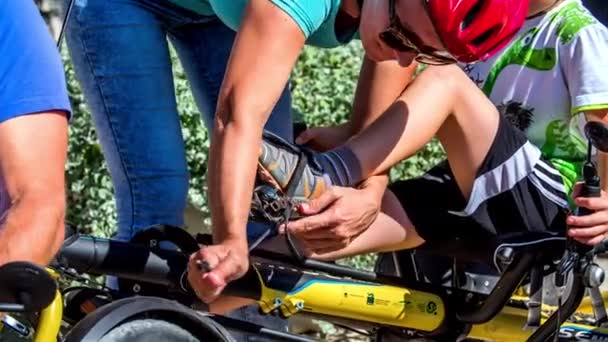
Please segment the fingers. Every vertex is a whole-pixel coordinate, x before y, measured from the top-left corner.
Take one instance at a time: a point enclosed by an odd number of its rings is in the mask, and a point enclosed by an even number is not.
[[[226,281],[213,274],[211,270],[220,264],[221,257],[226,255],[213,246],[214,247],[204,248],[195,253],[192,254],[188,265],[188,280],[196,294],[202,301],[209,303],[216,299],[225,286]]]
[[[595,211],[599,211],[608,209],[608,199],[603,192],[601,197],[577,197],[573,200],[577,206],[586,208]]]
[[[188,279],[198,297],[205,302],[209,303],[215,300],[221,293],[229,282],[240,277],[246,270],[248,266],[248,261],[247,257],[239,258],[234,253],[222,246],[212,246],[201,250],[192,254],[188,266]]]
[[[226,257],[222,260],[220,262],[210,273],[225,281],[225,282],[229,282],[239,278],[245,273],[249,265],[247,258],[238,258],[236,253],[231,253],[229,252]]]
[[[589,209],[594,213],[583,216],[576,216],[572,215],[568,217],[566,221],[569,227],[568,234],[571,237],[584,244],[590,245],[594,245],[604,240],[608,230],[608,198],[603,190],[600,197],[578,197],[582,188],[583,183],[577,183],[573,190],[574,201],[577,206]]]
[[[608,223],[608,211],[601,210],[603,211],[598,211],[591,214],[590,215],[580,216],[571,215],[567,217],[566,222],[570,227],[576,228],[591,227],[601,225]]]
[[[307,215],[314,215],[320,213],[333,203],[339,198],[339,191],[337,187],[334,187],[327,191],[317,198],[304,203],[299,206],[299,210],[302,214]]]
[[[331,222],[329,213],[325,212],[317,215],[303,218],[296,221],[292,221],[287,224],[286,228],[291,233],[297,236],[303,236],[310,233],[315,230],[323,229],[330,226]]]
[[[591,238],[589,238],[575,237],[575,241],[576,240],[583,244],[592,246],[602,242],[605,238],[605,236],[603,235],[598,235],[600,236],[595,236]]]
[[[220,246],[209,246],[211,247],[202,248],[198,251],[194,253],[190,256],[190,260],[195,262],[198,261],[204,262],[209,269],[213,269],[217,266],[221,259],[225,258],[228,253],[227,249],[221,248],[217,248]]]
[[[306,231],[306,230],[300,234],[294,233],[292,234],[303,240],[307,241],[318,240],[331,239],[338,240],[350,238],[359,231],[351,229],[345,223],[341,222],[337,222],[334,220],[331,224],[319,225]],[[294,230],[290,229],[290,233]]]
[[[604,224],[595,226],[580,228],[572,228],[568,230],[568,235],[575,238],[580,238],[589,239],[594,237],[599,236],[603,237],[608,231],[608,225]]]
[[[341,203],[336,201],[340,198],[339,191],[333,189],[326,192],[316,199],[300,205],[299,210],[303,215],[308,216],[295,221],[289,222],[286,228],[289,229],[289,232],[295,235],[302,235],[307,234],[315,230],[328,228],[329,227],[337,227],[345,221],[343,215],[337,215],[341,212],[345,212],[339,208]]]

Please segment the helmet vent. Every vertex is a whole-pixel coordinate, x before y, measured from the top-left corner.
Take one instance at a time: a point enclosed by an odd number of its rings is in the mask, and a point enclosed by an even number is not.
[[[461,31],[463,31],[467,29],[475,20],[480,12],[484,1],[478,0],[472,7],[464,18],[461,24]]]
[[[497,33],[495,32],[501,28],[499,28],[495,27],[491,29],[486,31],[471,41],[471,44],[477,47],[481,46],[486,40],[492,37]]]

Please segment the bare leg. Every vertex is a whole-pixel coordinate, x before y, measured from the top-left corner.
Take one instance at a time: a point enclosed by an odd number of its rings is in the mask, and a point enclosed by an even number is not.
[[[380,174],[399,162],[413,155],[434,137],[438,137],[447,153],[450,166],[462,193],[468,199],[476,173],[492,145],[497,131],[499,115],[495,107],[457,66],[443,66],[439,67],[428,67],[404,92],[398,100],[379,118],[373,124],[346,143],[360,161],[364,177]],[[365,253],[413,248],[423,243],[405,212],[392,193],[388,193],[383,200],[383,211],[368,229],[343,250],[311,257],[324,260],[333,260]],[[242,305],[241,300],[225,302],[220,299],[211,306],[219,309],[227,308],[233,305]]]
[[[364,175],[370,176],[385,171],[393,165],[412,155],[436,134],[445,148],[452,171],[465,198],[468,198],[476,175],[492,144],[497,131],[499,115],[495,107],[458,67],[447,66],[429,68],[419,76],[413,84],[407,88],[397,102],[381,117],[368,128],[350,140],[347,145],[357,156],[361,163]],[[393,194],[389,192],[383,200],[383,211],[369,228],[344,249],[326,254],[310,256],[321,260],[333,260],[370,252],[391,251],[416,247],[424,242],[418,235],[407,215]]]
[[[343,249],[333,252],[322,254],[309,254],[310,258],[327,261],[336,260],[356,255],[376,252],[384,252],[415,248],[425,242],[417,233],[414,227],[400,203],[392,192],[387,191],[383,198],[381,213],[370,227]]]
[[[495,107],[468,77],[456,66],[428,67],[404,92],[398,100],[379,118],[369,127],[347,142],[347,146],[352,150],[361,163],[362,173],[365,177],[380,174],[399,162],[412,156],[435,136],[439,138],[447,153],[451,169],[464,196],[468,198],[476,173],[492,144],[498,127],[498,113]]]

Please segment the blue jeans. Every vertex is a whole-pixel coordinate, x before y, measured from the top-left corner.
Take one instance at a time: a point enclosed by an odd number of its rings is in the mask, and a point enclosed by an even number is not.
[[[118,226],[117,239],[127,240],[140,230],[159,224],[182,227],[189,182],[185,150],[175,96],[171,63],[167,39],[172,43],[184,68],[196,102],[208,130],[212,129],[216,104],[235,33],[215,17],[202,16],[176,6],[165,0],[76,0],[66,32],[66,39],[76,74],[92,116],[112,180],[116,198]],[[290,93],[287,84],[265,128],[289,140],[293,140]],[[248,228],[249,239],[255,238],[264,227],[250,224]]]
[[[95,126],[111,176],[116,197],[118,224],[117,239],[128,239],[141,229],[157,224],[183,226],[183,214],[187,202],[188,174],[184,146],[177,109],[167,37],[174,47],[184,68],[197,105],[207,128],[211,130],[219,90],[235,33],[214,17],[201,16],[173,5],[165,0],[75,0],[75,5],[65,34],[75,71],[94,121]],[[293,140],[290,95],[287,85],[266,126],[267,129],[289,140]]]

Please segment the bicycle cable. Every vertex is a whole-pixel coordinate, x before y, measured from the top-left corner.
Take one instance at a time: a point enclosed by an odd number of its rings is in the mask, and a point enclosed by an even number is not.
[[[64,19],[61,26],[57,42],[57,47],[61,52],[61,45],[66,27],[73,8],[74,0],[69,0],[65,15],[64,14]]]

